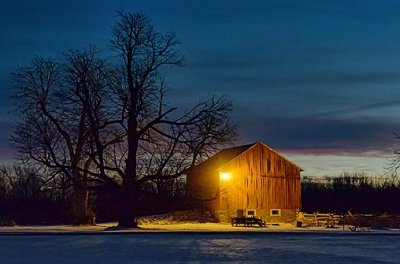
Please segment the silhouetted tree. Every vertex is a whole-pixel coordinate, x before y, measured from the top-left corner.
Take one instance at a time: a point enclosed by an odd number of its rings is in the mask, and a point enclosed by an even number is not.
[[[181,175],[185,169],[199,161],[206,153],[233,141],[236,135],[234,127],[229,121],[228,116],[231,109],[231,103],[224,97],[217,98],[213,97],[204,100],[187,112],[180,114],[176,108],[167,104],[163,80],[160,70],[166,66],[182,66],[182,58],[176,49],[178,42],[174,34],[164,34],[157,32],[149,19],[141,13],[121,13],[113,29],[112,46],[120,58],[121,64],[120,70],[116,80],[120,85],[115,87],[115,92],[119,95],[121,116],[126,116],[124,126],[126,130],[127,140],[125,167],[122,175],[122,188],[120,194],[120,207],[119,226],[132,227],[136,226],[135,218],[138,212],[137,205],[141,187],[146,182],[160,179],[165,180],[175,178]]]
[[[90,210],[88,206],[88,175],[91,171],[92,161],[90,154],[90,150],[94,136],[92,128],[93,117],[98,103],[101,99],[100,94],[105,88],[107,84],[107,69],[104,61],[98,58],[96,49],[92,47],[86,50],[69,52],[57,60],[40,57],[35,57],[30,64],[16,70],[13,77],[15,92],[14,96],[20,119],[16,127],[12,140],[22,160],[36,164],[41,164],[52,170],[54,175],[66,175],[74,188],[74,200],[73,205],[76,224],[85,224],[89,221]]]
[[[393,147],[393,156],[389,159],[386,170],[393,176],[391,177],[397,177],[398,172],[400,168],[400,146],[398,145],[397,145]],[[400,138],[400,133],[394,132],[393,133],[393,137],[397,140],[399,140]]]

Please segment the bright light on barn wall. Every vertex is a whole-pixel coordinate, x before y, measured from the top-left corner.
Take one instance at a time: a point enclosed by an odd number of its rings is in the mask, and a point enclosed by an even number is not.
[[[221,172],[220,175],[221,180],[228,181],[230,179],[231,175],[230,173],[226,172]]]

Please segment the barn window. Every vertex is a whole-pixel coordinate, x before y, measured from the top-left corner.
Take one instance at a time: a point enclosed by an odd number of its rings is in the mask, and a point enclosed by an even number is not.
[[[246,212],[246,217],[255,217],[256,215],[256,210],[254,209],[247,209]]]
[[[281,216],[281,209],[270,209],[270,216]]]

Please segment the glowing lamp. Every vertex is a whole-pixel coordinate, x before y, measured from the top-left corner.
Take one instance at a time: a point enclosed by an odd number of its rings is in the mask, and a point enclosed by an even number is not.
[[[229,174],[231,173],[223,172],[220,174],[220,177],[221,179],[226,181],[229,180],[231,175]]]

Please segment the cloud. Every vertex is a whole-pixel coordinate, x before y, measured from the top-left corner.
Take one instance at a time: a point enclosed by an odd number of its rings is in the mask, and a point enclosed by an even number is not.
[[[400,104],[400,100],[395,100],[393,101],[389,101],[371,104],[357,106],[344,109],[342,109],[326,112],[320,113],[312,116],[312,117],[333,116],[347,114],[362,112],[376,109],[380,109],[395,106],[399,106]]]
[[[400,127],[400,123],[391,120],[373,119],[361,119],[357,120],[332,118],[307,118],[273,117],[264,117],[264,119],[256,119],[249,116],[240,118],[238,122],[242,137],[242,142],[248,142],[261,140],[275,148],[289,152],[307,154],[327,154],[342,155],[346,154],[359,155],[387,155],[391,153],[391,148],[397,143],[393,136],[392,132]]]

